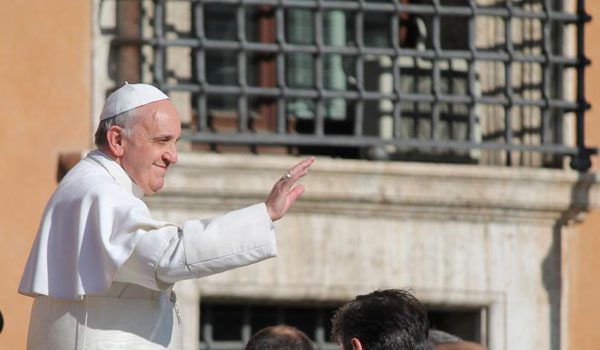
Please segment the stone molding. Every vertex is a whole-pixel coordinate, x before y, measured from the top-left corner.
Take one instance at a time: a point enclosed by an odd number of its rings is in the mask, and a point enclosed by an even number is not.
[[[518,168],[400,162],[379,162],[324,158],[317,158],[308,177],[300,181],[308,187],[306,192],[293,208],[293,213],[303,213],[332,215],[373,216],[430,220],[448,220],[496,222],[543,221],[563,224],[580,219],[580,214],[599,206],[598,174],[558,169]],[[202,211],[226,211],[264,200],[273,183],[291,166],[303,158],[298,157],[237,154],[193,153],[183,152],[167,177],[165,187],[158,195],[145,198],[151,207],[191,209]]]

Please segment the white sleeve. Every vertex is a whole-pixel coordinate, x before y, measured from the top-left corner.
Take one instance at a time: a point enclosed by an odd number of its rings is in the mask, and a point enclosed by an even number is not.
[[[135,283],[156,290],[162,290],[181,280],[202,277],[258,262],[277,255],[276,241],[273,224],[269,217],[264,202],[249,207],[234,211],[213,219],[186,221],[182,228],[166,227],[146,232],[139,241],[132,254],[118,272],[114,280],[120,282]]]

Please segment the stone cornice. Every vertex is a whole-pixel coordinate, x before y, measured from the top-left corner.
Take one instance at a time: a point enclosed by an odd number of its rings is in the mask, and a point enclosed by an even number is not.
[[[310,175],[301,181],[308,187],[306,192],[293,208],[293,214],[304,213],[331,215],[372,216],[429,220],[491,221],[557,221],[564,223],[577,218],[582,213],[598,206],[599,201],[597,173],[584,174],[569,170],[489,167],[485,166],[436,164],[401,162],[378,162],[319,158],[310,170]],[[264,200],[273,183],[292,165],[299,161],[299,157],[202,153],[181,153],[177,164],[170,170],[165,187],[158,195],[145,198],[150,207],[187,209],[197,211],[224,211]]]

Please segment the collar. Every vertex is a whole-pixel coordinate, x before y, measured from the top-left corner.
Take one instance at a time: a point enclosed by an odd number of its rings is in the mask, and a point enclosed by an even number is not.
[[[97,149],[90,152],[87,157],[93,160],[102,166],[116,182],[136,197],[141,199],[144,195],[144,192],[134,182],[127,173],[117,162],[111,159],[108,155]]]

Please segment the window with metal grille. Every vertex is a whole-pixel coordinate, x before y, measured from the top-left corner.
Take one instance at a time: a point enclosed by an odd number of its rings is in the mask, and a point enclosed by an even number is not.
[[[215,302],[201,302],[201,322],[200,349],[231,350],[243,350],[251,335],[264,328],[270,326],[282,324],[295,327],[303,331],[315,344],[317,350],[327,349],[336,350],[340,347],[330,340],[331,326],[330,320],[337,308],[324,306],[308,307],[304,306],[284,305],[236,304],[226,304]]]
[[[339,349],[339,345],[331,340],[331,319],[338,306],[305,306],[289,304],[274,305],[268,304],[224,303],[209,301],[202,301],[201,306],[200,320],[201,319],[200,349],[207,350],[243,350],[251,335],[268,326],[283,324],[295,327],[303,331],[315,344],[316,350],[322,350],[326,349],[335,350]],[[463,339],[486,344],[486,308],[458,309],[447,309],[431,308],[428,313],[432,329],[442,330]]]
[[[208,144],[213,149],[221,149],[223,145],[284,146],[287,152],[320,154],[377,159],[403,159],[534,166],[562,166],[564,156],[573,156],[580,162],[577,168],[585,168],[590,153],[583,141],[583,113],[587,106],[583,96],[583,26],[587,18],[580,0],[577,12],[565,9],[561,0],[203,0],[139,1],[137,9],[122,4],[117,16],[137,19],[119,22],[118,35],[112,42],[120,51],[137,48],[139,57],[119,56],[119,81],[141,81],[155,84],[169,93],[184,118],[184,138],[196,144]],[[577,54],[563,50],[578,31]],[[564,138],[570,125],[577,128],[577,143]]]

